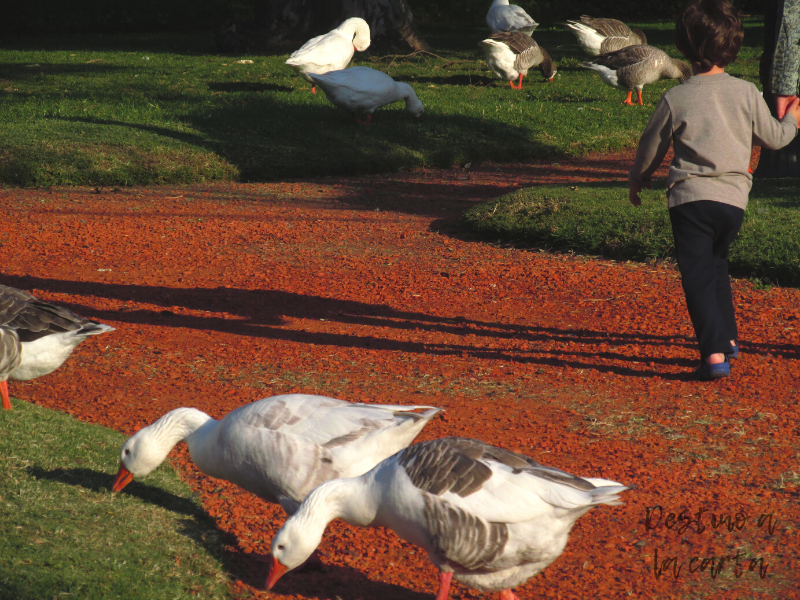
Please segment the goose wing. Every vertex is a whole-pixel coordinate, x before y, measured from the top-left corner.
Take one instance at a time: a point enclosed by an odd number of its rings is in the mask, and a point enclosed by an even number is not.
[[[444,438],[411,446],[400,453],[398,463],[416,488],[422,492],[424,522],[435,551],[448,560],[468,569],[476,569],[490,565],[503,554],[513,524],[536,520],[543,527],[553,526],[559,529],[561,520],[572,521],[594,504],[618,501],[615,494],[627,488],[612,481],[612,486],[598,488],[589,481],[541,464],[529,457],[466,438]]]
[[[491,34],[489,38],[505,45],[515,54],[514,67],[516,70],[524,73],[530,68],[538,64],[542,61],[542,54],[539,46],[532,38],[522,33],[516,32],[500,32]]]
[[[444,438],[411,446],[402,452],[400,463],[415,486],[424,492],[441,498],[475,516],[490,522],[503,523],[515,523],[531,520],[554,508],[571,509],[581,508],[593,504],[591,492],[597,488],[587,480],[541,464],[527,456],[500,449],[480,441],[463,438]]]
[[[290,498],[298,503],[313,489],[329,479],[359,475],[410,443],[419,431],[440,409],[424,406],[379,405],[357,404],[322,396],[299,394],[290,394],[264,399],[231,412],[220,423],[220,446],[227,454],[221,463],[238,466],[237,480],[227,477],[232,481],[266,498],[274,497],[286,508],[281,496]],[[428,409],[422,414],[413,412],[420,409]],[[265,491],[257,491],[266,485],[270,488]]]
[[[67,308],[55,305],[39,300],[28,292],[7,286],[0,285],[0,325],[16,330],[21,342],[29,342],[51,334],[77,330],[88,325],[95,325],[93,321],[82,318]]]
[[[589,62],[605,66],[613,70],[619,70],[625,68],[633,68],[654,59],[659,51],[655,48],[645,45],[635,45],[626,47],[616,51],[600,54]]]
[[[619,20],[607,18],[596,18],[586,15],[581,15],[579,22],[593,29],[605,37],[629,37],[633,32],[626,24]]]
[[[5,327],[0,327],[0,381],[5,381],[9,374],[15,370],[20,363],[22,350],[20,342],[16,332],[12,329]]]

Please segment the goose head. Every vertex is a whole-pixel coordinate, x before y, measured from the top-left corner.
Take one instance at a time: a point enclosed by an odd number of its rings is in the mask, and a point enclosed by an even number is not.
[[[351,38],[355,51],[364,51],[369,47],[371,42],[369,24],[363,19],[355,17],[346,20],[337,28],[345,35]]]
[[[112,492],[119,492],[136,477],[144,477],[157,468],[167,457],[169,453],[176,444],[211,419],[207,414],[193,408],[179,408],[168,413],[152,424],[143,428],[128,439],[123,445],[120,451],[120,467],[112,488]]]
[[[299,512],[287,520],[282,528],[273,539],[271,548],[272,558],[272,563],[266,583],[266,589],[270,590],[283,574],[303,564],[313,553],[320,544],[326,523],[321,527],[308,527],[306,521]]]
[[[420,120],[425,110],[423,103],[419,99],[411,86],[408,86],[410,93],[406,96],[405,101],[406,111],[418,120]]]

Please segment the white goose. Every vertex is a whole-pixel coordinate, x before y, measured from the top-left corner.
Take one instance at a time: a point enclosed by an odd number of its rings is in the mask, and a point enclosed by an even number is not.
[[[352,114],[356,121],[363,125],[370,125],[372,113],[378,108],[401,100],[405,101],[406,111],[418,119],[424,112],[424,107],[411,86],[407,83],[394,81],[388,74],[366,67],[353,67],[321,74],[310,74],[310,78],[321,88],[330,102]],[[362,121],[357,115],[366,114],[366,120]]]
[[[144,477],[160,465],[177,442],[185,440],[195,466],[207,475],[232,482],[268,502],[279,504],[291,515],[310,491],[327,480],[339,477],[352,477],[366,472],[382,460],[408,445],[429,421],[443,409],[425,406],[355,404],[317,395],[289,394],[266,398],[234,410],[219,421],[194,408],[179,408],[171,411],[152,424],[140,430],[125,442],[120,451],[121,466],[111,490],[118,493],[135,477]],[[418,409],[429,409],[420,414],[413,412]]]
[[[612,52],[601,54],[588,62],[580,64],[583,67],[593,70],[599,74],[603,82],[612,87],[629,91],[623,104],[632,105],[632,92],[636,90],[639,105],[643,105],[642,92],[644,85],[653,83],[661,79],[677,79],[682,83],[692,75],[690,63],[669,57],[663,50],[647,45],[634,45]]]
[[[312,92],[316,93],[313,80],[308,76],[312,73],[319,74],[344,69],[350,62],[355,51],[364,51],[370,46],[370,27],[364,19],[354,17],[346,20],[338,27],[328,33],[315,37],[308,41],[299,49],[295,51],[285,63],[295,69],[301,77],[312,84]]]
[[[621,21],[608,18],[594,18],[583,14],[578,21],[568,21],[567,26],[572,30],[584,51],[591,55],[597,55],[618,50],[628,46],[647,44],[646,35],[640,30],[631,28]]]
[[[509,4],[509,0],[494,0],[486,16],[486,21],[489,28],[492,33],[518,31],[530,36],[539,24],[532,18],[527,13],[524,9],[519,6]]]
[[[53,372],[65,362],[75,347],[90,336],[113,331],[113,327],[83,318],[66,308],[41,301],[28,292],[0,284],[0,327],[2,331],[0,338],[0,392],[4,409],[11,409],[7,380],[30,380]]]
[[[545,79],[552,82],[556,72],[555,66],[548,52],[542,48],[530,37],[522,33],[516,32],[510,33],[502,32],[493,34],[480,43],[484,50],[487,64],[494,75],[501,79],[508,81],[511,87],[515,89],[522,89],[522,82],[523,76],[527,75],[529,69],[538,66]],[[518,86],[513,83],[519,77]]]
[[[354,525],[389,527],[405,540],[423,548],[440,571],[437,600],[447,600],[451,578],[479,591],[500,591],[500,600],[519,600],[511,589],[525,582],[553,562],[564,550],[570,530],[578,518],[598,504],[622,505],[617,495],[628,488],[616,482],[597,478],[583,479],[541,464],[526,456],[501,449],[476,440],[450,437],[417,444],[404,449],[360,477],[329,481],[312,492],[274,538],[272,544],[273,563],[266,585],[269,590],[285,572],[302,564],[316,548],[328,523],[338,517]]]

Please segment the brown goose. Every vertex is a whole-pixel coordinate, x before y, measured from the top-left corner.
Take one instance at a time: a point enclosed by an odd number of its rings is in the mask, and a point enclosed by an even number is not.
[[[640,29],[632,29],[619,20],[606,18],[594,18],[583,14],[578,21],[568,21],[567,26],[572,29],[579,43],[586,52],[592,55],[596,55],[615,51],[628,46],[647,44],[646,36]]]
[[[620,505],[618,494],[629,488],[611,480],[576,477],[558,469],[542,465],[527,456],[498,448],[477,440],[451,437],[416,444],[402,450],[360,477],[333,480],[323,484],[306,497],[299,509],[284,525],[272,541],[273,564],[266,585],[269,590],[283,573],[302,564],[319,544],[327,524],[337,517],[357,526],[381,526],[390,528],[407,541],[423,548],[440,572],[437,600],[446,600],[452,577],[473,589],[500,592],[500,600],[519,600],[511,590],[543,570],[563,552],[571,529],[578,518],[599,504]]]
[[[480,43],[484,50],[487,64],[494,75],[509,82],[510,86],[515,89],[522,89],[522,78],[527,74],[529,69],[538,66],[542,74],[548,81],[552,81],[556,73],[556,68],[549,54],[530,37],[521,32],[500,32],[492,35]],[[519,77],[519,84],[515,86],[514,81]]]
[[[628,94],[623,103],[632,105],[632,91],[636,90],[638,97],[638,104],[643,105],[642,92],[643,86],[662,79],[678,79],[681,83],[692,75],[691,67],[687,62],[671,58],[663,51],[654,47],[646,45],[637,45],[627,47],[617,51],[601,54],[580,66],[596,71],[607,85],[623,90],[627,90]]]
[[[28,292],[0,284],[0,329],[2,333],[0,364],[6,363],[6,370],[0,365],[0,393],[5,410],[11,408],[6,380],[27,380],[51,373],[63,364],[77,345],[89,336],[115,330],[110,326],[82,318],[68,309],[39,300]]]

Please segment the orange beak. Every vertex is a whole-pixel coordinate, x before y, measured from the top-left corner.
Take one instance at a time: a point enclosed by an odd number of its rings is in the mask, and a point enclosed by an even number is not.
[[[121,491],[124,487],[132,481],[134,477],[132,473],[126,469],[124,465],[120,465],[120,469],[119,470],[116,478],[112,486],[112,492],[117,492]]]
[[[272,565],[268,576],[266,582],[266,589],[270,590],[281,577],[287,572],[287,568],[283,565],[274,557],[272,557]]]

